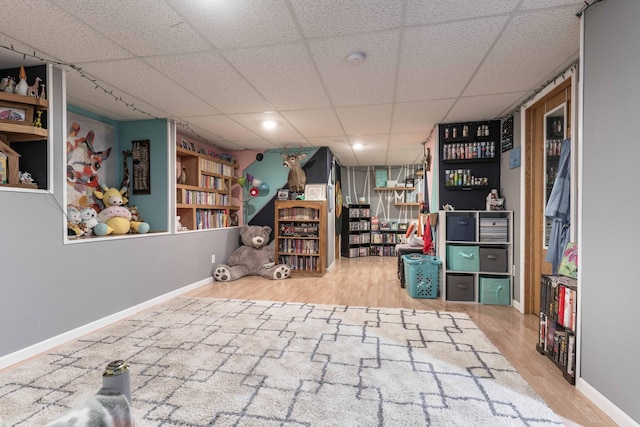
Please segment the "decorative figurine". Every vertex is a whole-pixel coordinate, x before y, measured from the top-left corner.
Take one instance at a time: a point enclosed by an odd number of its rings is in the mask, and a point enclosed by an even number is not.
[[[46,99],[46,95],[45,86],[44,84],[41,84],[40,88],[41,86],[40,98],[45,99]]]
[[[15,93],[19,95],[26,96],[28,91],[29,86],[27,82],[27,79],[26,72],[23,66],[20,67],[19,78],[19,82],[15,87]]]
[[[38,77],[36,77],[36,79],[33,85],[29,86],[28,85],[27,95],[33,97],[38,97],[38,92],[39,85],[42,80]]]
[[[42,126],[41,115],[42,117],[42,110],[39,110],[35,112],[37,116],[33,124],[34,127],[41,128]]]

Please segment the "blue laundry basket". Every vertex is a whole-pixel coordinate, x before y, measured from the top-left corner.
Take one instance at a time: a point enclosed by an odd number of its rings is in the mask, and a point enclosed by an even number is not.
[[[408,254],[402,256],[404,266],[405,280],[405,286],[410,296],[414,298],[437,298],[439,287],[439,269],[442,262],[438,257],[434,256],[419,254]]]

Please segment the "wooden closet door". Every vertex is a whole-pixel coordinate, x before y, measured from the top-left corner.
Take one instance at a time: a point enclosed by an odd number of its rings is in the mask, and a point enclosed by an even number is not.
[[[545,114],[566,102],[566,111],[567,137],[571,137],[571,78],[568,78],[545,96],[526,110],[525,121],[525,128],[526,150],[525,161],[527,166],[525,179],[526,197],[525,195],[526,211],[524,216],[525,238],[524,246],[525,258],[525,298],[524,307],[526,313],[539,314],[540,296],[540,274],[551,274],[552,270],[551,264],[545,261],[546,251],[544,241],[545,174],[545,146],[544,123]]]

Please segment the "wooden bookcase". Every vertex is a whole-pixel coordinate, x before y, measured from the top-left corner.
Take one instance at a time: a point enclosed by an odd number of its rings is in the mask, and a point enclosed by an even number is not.
[[[181,224],[189,230],[203,230],[227,227],[231,225],[230,215],[238,211],[239,207],[231,204],[231,188],[234,177],[234,164],[217,158],[178,147],[176,151],[177,162],[179,166],[178,171],[178,177],[182,172],[183,167],[186,171],[187,178],[185,184],[176,184],[177,211]]]
[[[285,264],[290,266],[292,275],[309,276],[323,276],[326,269],[326,241],[327,233],[326,229],[327,215],[326,201],[284,200],[277,200],[275,204],[275,224],[274,229],[277,264]]]
[[[542,275],[540,286],[540,311],[539,338],[536,347],[537,351],[551,359],[561,371],[564,378],[571,384],[575,384],[576,357],[576,351],[578,344],[576,332],[576,318],[578,291],[576,279],[570,277],[554,275]]]

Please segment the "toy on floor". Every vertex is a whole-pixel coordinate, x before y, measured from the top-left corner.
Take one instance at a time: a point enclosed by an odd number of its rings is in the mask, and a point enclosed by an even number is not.
[[[214,271],[213,276],[216,281],[233,281],[245,276],[252,275],[258,275],[272,280],[285,279],[289,277],[291,271],[289,266],[285,265],[275,265],[274,259],[275,253],[273,245],[268,243],[270,234],[272,230],[270,226],[253,226],[245,225],[241,227],[240,234],[242,245],[235,250],[228,259],[227,264],[221,264]]]

